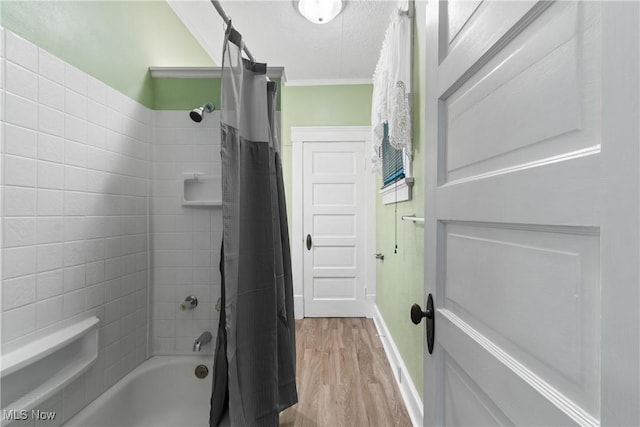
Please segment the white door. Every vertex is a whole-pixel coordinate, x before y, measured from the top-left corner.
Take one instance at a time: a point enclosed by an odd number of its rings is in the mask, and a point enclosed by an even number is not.
[[[353,317],[365,315],[364,253],[365,245],[365,184],[364,180],[365,166],[365,142],[308,142],[304,144],[303,156],[304,244],[304,313],[306,317]]]
[[[637,2],[431,2],[427,8],[427,115],[425,221],[425,295],[432,292],[435,302],[435,351],[425,356],[425,425],[639,425],[640,419],[638,236],[639,78],[638,70],[640,9]]]

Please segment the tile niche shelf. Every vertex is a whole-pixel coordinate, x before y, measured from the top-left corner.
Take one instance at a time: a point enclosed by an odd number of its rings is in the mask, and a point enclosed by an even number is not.
[[[222,205],[221,192],[221,180],[220,176],[206,175],[198,172],[182,173],[183,183],[183,195],[182,206],[189,206],[214,207]]]

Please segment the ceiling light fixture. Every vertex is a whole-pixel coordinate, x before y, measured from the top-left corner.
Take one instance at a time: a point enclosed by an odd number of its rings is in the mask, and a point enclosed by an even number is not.
[[[311,22],[317,24],[326,24],[336,17],[341,11],[343,6],[342,4],[342,0],[298,0],[298,10],[302,16],[303,16]]]

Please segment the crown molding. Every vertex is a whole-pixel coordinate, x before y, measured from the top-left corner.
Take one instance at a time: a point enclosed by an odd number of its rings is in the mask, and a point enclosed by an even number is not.
[[[286,86],[324,86],[335,85],[333,86],[342,85],[369,85],[373,84],[372,78],[356,78],[352,79],[303,79],[291,80],[287,81]]]

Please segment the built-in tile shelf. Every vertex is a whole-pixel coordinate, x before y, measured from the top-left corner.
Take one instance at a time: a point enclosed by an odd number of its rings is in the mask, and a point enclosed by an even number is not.
[[[222,78],[222,67],[169,67],[153,66],[155,67],[148,67],[152,78],[180,78],[184,79],[207,78]],[[284,67],[275,67],[267,66],[267,77],[275,79],[281,79],[282,84],[285,85],[286,81],[286,77]]]
[[[221,179],[219,176],[207,175],[197,172],[183,173],[183,197],[182,206],[209,206],[213,207],[222,205],[222,198]]]
[[[98,334],[100,321],[97,317],[93,316],[37,339],[4,355],[0,372],[2,392],[1,406],[3,411],[27,411],[32,409],[49,398],[62,389],[83,373],[96,361],[98,354]],[[2,422],[3,426],[11,420],[3,418]]]

